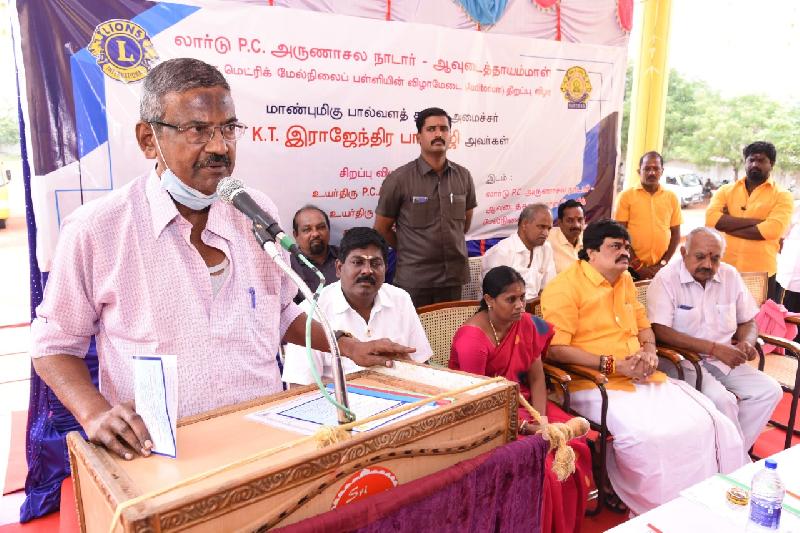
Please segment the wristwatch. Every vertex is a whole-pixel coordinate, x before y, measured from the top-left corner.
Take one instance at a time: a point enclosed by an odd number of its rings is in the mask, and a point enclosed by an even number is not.
[[[335,330],[334,332],[335,338],[338,342],[340,340],[339,339],[343,337],[354,338],[353,334],[349,332],[342,330]]]

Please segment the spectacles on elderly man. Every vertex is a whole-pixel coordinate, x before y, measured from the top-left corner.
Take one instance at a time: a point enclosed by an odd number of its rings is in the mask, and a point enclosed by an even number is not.
[[[159,121],[151,121],[150,123],[174,129],[183,136],[186,141],[191,144],[205,144],[211,141],[217,129],[219,129],[224,140],[230,142],[235,141],[242,137],[248,126],[237,122],[215,126],[206,124],[198,124],[186,126],[179,126]]]

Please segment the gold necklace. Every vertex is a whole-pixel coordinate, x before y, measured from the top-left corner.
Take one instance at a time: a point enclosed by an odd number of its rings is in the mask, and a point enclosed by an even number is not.
[[[487,319],[489,323],[493,333],[495,339],[496,345],[496,346],[499,345],[499,341],[497,333],[495,328],[492,322],[487,313]]]

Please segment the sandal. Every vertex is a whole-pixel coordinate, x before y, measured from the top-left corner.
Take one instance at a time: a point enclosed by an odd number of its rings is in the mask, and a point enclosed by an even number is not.
[[[610,486],[606,488],[605,494],[605,498],[604,502],[608,509],[615,513],[620,514],[626,513],[630,510],[613,490]]]

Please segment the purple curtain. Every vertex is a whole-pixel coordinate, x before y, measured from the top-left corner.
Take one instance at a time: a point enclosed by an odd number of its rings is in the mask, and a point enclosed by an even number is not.
[[[428,531],[460,533],[464,532],[493,531],[498,533],[537,532],[541,529],[542,490],[545,462],[548,445],[540,435],[521,439],[470,460],[464,461],[444,470],[334,510],[277,530],[283,533],[315,533],[349,531],[364,533],[402,532],[413,533]]]

